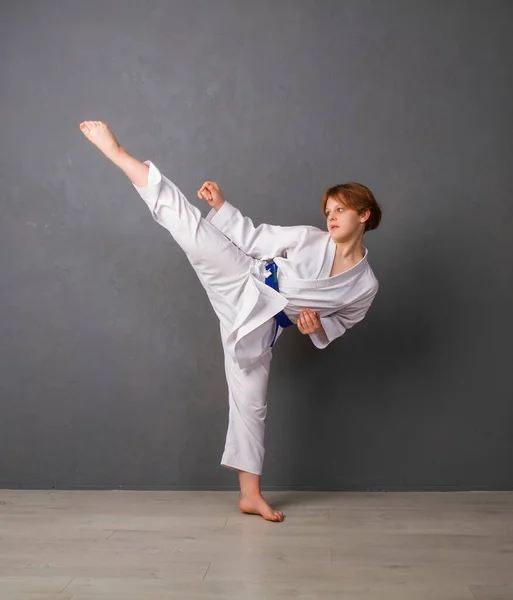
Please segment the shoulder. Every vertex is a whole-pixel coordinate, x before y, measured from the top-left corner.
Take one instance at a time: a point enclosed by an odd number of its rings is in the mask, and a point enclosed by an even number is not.
[[[364,271],[365,277],[365,282],[362,288],[362,299],[366,299],[372,301],[378,292],[379,290],[379,282],[369,265],[369,267]]]
[[[371,292],[375,294],[379,289],[379,282],[377,278],[372,270],[369,265],[368,274],[368,282],[369,292]]]
[[[352,282],[354,294],[354,296],[351,303],[366,304],[371,304],[379,289],[379,282],[368,263],[365,267]]]
[[[365,283],[364,285],[366,293],[374,294],[378,292],[379,286],[379,282],[369,262],[369,253],[368,248],[365,247],[365,266],[361,273],[362,277]]]

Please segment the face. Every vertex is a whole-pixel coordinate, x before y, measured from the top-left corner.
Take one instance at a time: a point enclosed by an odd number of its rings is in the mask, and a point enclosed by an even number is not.
[[[332,239],[336,242],[341,242],[349,240],[363,233],[365,229],[365,218],[367,213],[359,215],[357,211],[345,205],[339,199],[330,197],[327,201],[325,210],[325,214],[327,221],[327,227]]]

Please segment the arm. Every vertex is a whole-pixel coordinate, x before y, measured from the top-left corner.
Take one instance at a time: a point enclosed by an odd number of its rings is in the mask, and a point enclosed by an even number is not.
[[[378,290],[378,285],[369,294],[350,305],[330,315],[320,318],[322,329],[313,333],[309,334],[313,343],[317,348],[322,349],[326,347],[335,339],[341,336],[349,329],[359,322],[363,320],[367,313]]]
[[[305,226],[280,226],[264,224],[255,227],[251,219],[241,214],[239,210],[228,202],[224,201],[221,207],[217,210],[213,208],[206,216],[206,220],[218,229],[245,253],[255,258],[266,259],[271,259],[277,256],[286,256],[287,251],[298,243],[306,231]]]

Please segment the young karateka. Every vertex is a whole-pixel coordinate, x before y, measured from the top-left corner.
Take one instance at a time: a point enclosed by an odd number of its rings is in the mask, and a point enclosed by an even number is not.
[[[212,207],[206,218],[185,197],[176,185],[162,174],[151,161],[140,162],[125,151],[106,124],[99,121],[85,121],[79,125],[82,133],[117,166],[124,172],[147,205],[154,220],[167,229],[184,251],[206,292],[219,320],[229,398],[229,422],[221,465],[239,472],[240,492],[239,509],[246,513],[259,514],[270,521],[282,521],[283,513],[270,507],[261,494],[260,481],[265,451],[264,444],[265,419],[267,410],[266,396],[273,345],[285,327],[296,325],[300,332],[309,336],[316,347],[323,348],[364,318],[378,290],[378,282],[368,262],[368,250],[363,244],[363,232],[379,227],[381,210],[369,189],[360,184],[352,183],[330,188],[323,194],[322,207],[327,220],[328,232],[312,226],[283,227],[264,224],[257,227],[224,198],[216,182],[206,181],[196,193]]]

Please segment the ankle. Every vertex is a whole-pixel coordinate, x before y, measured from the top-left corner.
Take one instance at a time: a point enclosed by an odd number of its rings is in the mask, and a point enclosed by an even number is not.
[[[106,152],[106,156],[114,163],[119,167],[125,160],[129,155],[123,147],[119,145],[114,147],[114,145]]]
[[[261,495],[260,492],[260,482],[261,476],[253,473],[243,471],[239,471],[239,483],[241,492],[241,496],[246,497],[253,497]]]
[[[240,495],[241,498],[250,498],[261,497],[262,495],[260,490],[255,489],[251,489],[249,490],[241,490]]]

